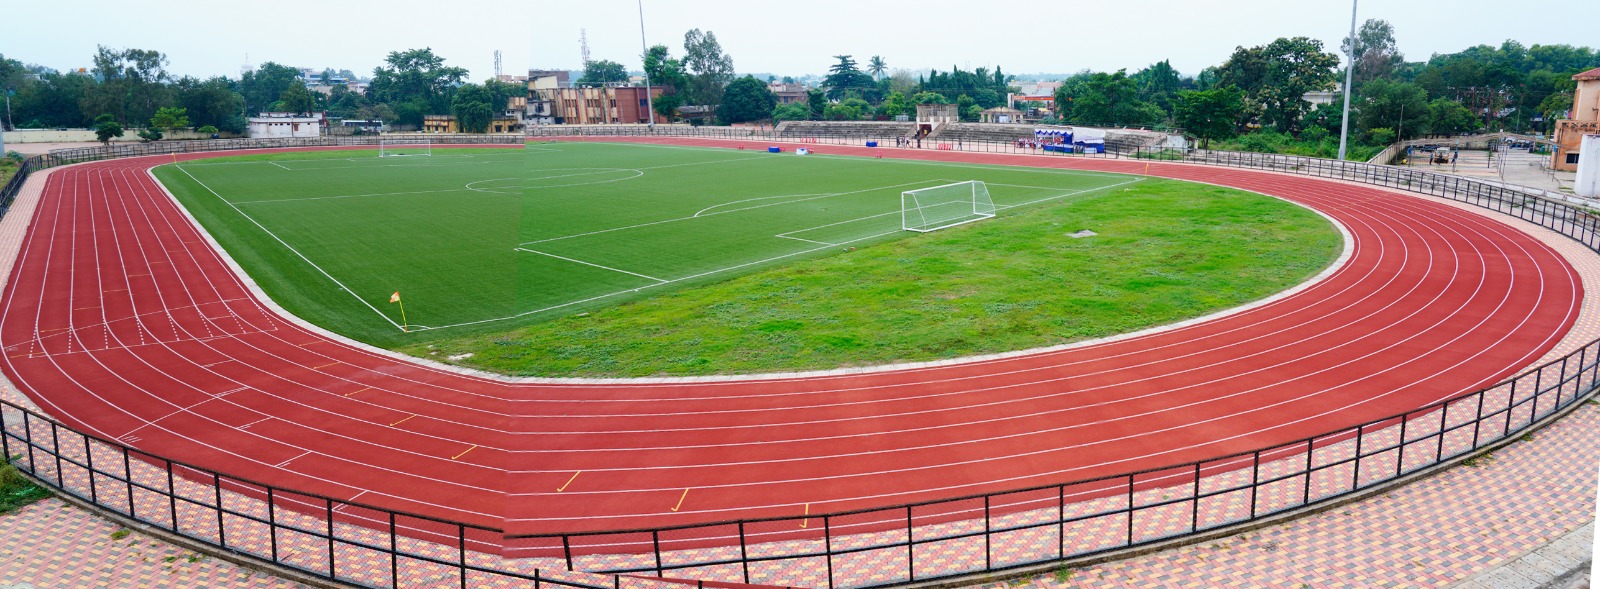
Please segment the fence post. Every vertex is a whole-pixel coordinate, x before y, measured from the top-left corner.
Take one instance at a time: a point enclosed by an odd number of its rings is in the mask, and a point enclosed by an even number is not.
[[[165,461],[167,478],[167,493],[169,501],[172,531],[180,534],[176,507],[177,503],[176,493],[174,483],[173,464],[171,460],[163,459]]]
[[[1135,475],[1131,474],[1127,475],[1128,482],[1127,503],[1127,510],[1128,516],[1127,520],[1126,541],[1126,545],[1130,547],[1133,543],[1135,518]]]
[[[279,562],[276,539],[277,537],[277,527],[275,519],[275,511],[274,488],[269,486],[267,488],[267,506],[269,525],[269,540],[271,548],[271,556],[274,563]]]
[[[1201,463],[1197,461],[1195,464],[1194,475],[1192,512],[1191,517],[1191,534],[1199,529],[1198,516],[1200,498]]]
[[[1402,414],[1402,419],[1399,437],[1396,477],[1399,477],[1404,471],[1404,456],[1406,445],[1406,437],[1409,414]]]
[[[329,576],[330,580],[336,578],[336,560],[334,542],[334,535],[332,498],[325,498],[326,533]]]
[[[227,543],[225,533],[225,525],[222,498],[222,492],[220,486],[220,476],[217,472],[213,472],[213,478],[214,498],[217,515],[218,535],[219,545],[226,547]]]
[[[1307,446],[1305,472],[1305,483],[1303,489],[1303,498],[1302,505],[1309,505],[1309,498],[1312,481],[1314,446],[1314,437],[1306,440]]]
[[[129,450],[127,446],[120,446],[122,452],[124,471],[124,479],[127,488],[128,514],[130,518],[137,518],[135,511],[134,489],[134,485],[132,480],[133,476],[131,470],[131,460],[129,454]]]
[[[1356,435],[1352,484],[1352,491],[1360,488],[1359,478],[1364,438],[1364,429],[1366,424],[1357,425]]]
[[[741,561],[744,583],[749,585],[750,581],[749,564],[745,526],[745,522],[740,519],[738,526],[741,556]]]
[[[915,544],[912,508],[911,506],[906,506],[906,531],[907,561],[908,565],[907,570],[907,574],[908,580],[915,581]]]
[[[93,457],[93,448],[90,442],[90,438],[86,435],[78,434],[83,443],[88,474],[90,498],[92,503],[99,506],[96,483],[96,474]],[[3,457],[9,459],[9,454]]]
[[[653,550],[655,562],[655,566],[658,578],[664,577],[662,562],[659,534],[659,530],[652,530]]]
[[[398,577],[398,554],[396,530],[396,514],[392,511],[388,511],[389,529],[389,553],[391,564],[391,587],[399,588]],[[537,586],[538,569],[535,569],[536,585]]]
[[[824,528],[825,554],[827,572],[827,585],[829,589],[834,589],[834,577],[833,556],[831,548],[831,516],[823,516]]]

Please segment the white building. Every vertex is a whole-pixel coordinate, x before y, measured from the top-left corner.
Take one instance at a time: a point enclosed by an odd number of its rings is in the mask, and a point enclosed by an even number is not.
[[[304,116],[294,113],[284,113],[268,112],[248,119],[249,138],[314,138],[322,135],[322,128],[325,123],[325,113],[313,113],[309,116]]]

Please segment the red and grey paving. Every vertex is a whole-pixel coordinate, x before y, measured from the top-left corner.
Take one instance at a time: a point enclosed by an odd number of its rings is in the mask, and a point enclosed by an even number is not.
[[[1301,587],[1442,586],[1468,580],[1590,522],[1594,508],[1596,411],[1587,405],[1554,426],[1480,461],[1369,500],[1286,524],[1218,541],[1076,570],[1065,570],[1028,581],[1040,585],[1130,587]],[[90,561],[68,556],[66,561],[51,560],[56,553],[95,555],[95,535],[111,536],[116,530],[90,516],[75,524],[67,518],[52,518],[47,525],[61,528],[54,535],[74,546],[86,542],[80,550],[58,543],[35,549],[31,543],[11,540],[32,537],[26,526],[66,509],[50,501],[0,519],[0,538],[8,539],[0,553],[0,582],[52,587],[102,586]],[[1593,288],[1595,254],[1542,230],[1528,230],[1578,269],[1586,290]],[[1597,336],[1590,300],[1585,299],[1584,310],[1560,344],[1544,348],[1545,356],[1560,355]],[[104,542],[113,551],[100,558],[116,569],[128,568],[134,558]],[[251,576],[209,572],[204,586],[229,586],[229,578],[247,581]],[[198,565],[209,560],[162,554],[155,572],[180,560]],[[84,576],[59,579],[41,573],[62,570],[83,569]],[[68,567],[51,566],[63,562],[76,564]]]

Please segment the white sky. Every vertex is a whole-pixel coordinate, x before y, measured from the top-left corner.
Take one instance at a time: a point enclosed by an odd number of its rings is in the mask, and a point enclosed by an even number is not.
[[[984,2],[936,0],[643,0],[648,42],[667,45],[681,57],[683,33],[693,27],[714,32],[739,72],[768,72],[782,76],[824,72],[836,54],[851,54],[859,61],[881,54],[893,70],[1001,65],[1008,73],[1136,70],[1166,58],[1186,76],[1223,62],[1236,46],[1262,45],[1278,37],[1309,36],[1336,52],[1349,27],[1349,3],[1296,0],[1161,0],[1089,2]],[[11,2],[0,30],[0,55],[61,69],[90,66],[96,44],[159,50],[169,55],[169,71],[177,75],[238,77],[241,64],[271,61],[294,66],[344,68],[365,76],[392,50],[428,47],[480,81],[493,73],[493,50],[502,50],[505,73],[525,73],[528,68],[580,69],[579,31],[586,28],[592,57],[620,62],[632,70],[641,68],[637,0],[451,0],[277,0],[243,9],[232,1],[160,0],[146,1],[66,0],[55,2]],[[1382,18],[1393,24],[1401,51],[1413,61],[1483,43],[1599,45],[1600,0],[1550,0],[1529,11],[1529,4],[1499,0],[1365,0],[1359,19]]]

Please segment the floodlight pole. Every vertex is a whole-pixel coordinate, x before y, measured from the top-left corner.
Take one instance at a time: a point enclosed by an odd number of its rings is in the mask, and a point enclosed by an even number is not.
[[[649,74],[647,64],[645,64],[644,72],[648,115],[649,113],[649,124],[652,133],[655,122],[653,106],[653,100]],[[638,6],[641,34],[641,47],[643,52],[641,56],[642,61],[647,59],[649,49],[645,37],[645,28],[644,17],[642,9],[642,0],[637,1]]]
[[[1346,159],[1346,153],[1349,125],[1349,118],[1353,77],[1353,70],[1355,66],[1356,32],[1357,6],[1358,0],[1352,0],[1352,10],[1351,29],[1349,39],[1348,62],[1344,89],[1343,110],[1340,144],[1338,152],[1338,159],[1342,161]]]

